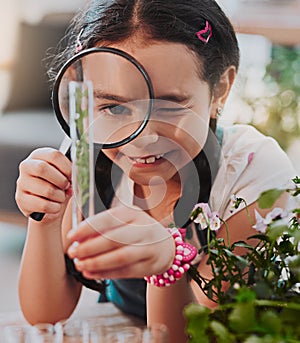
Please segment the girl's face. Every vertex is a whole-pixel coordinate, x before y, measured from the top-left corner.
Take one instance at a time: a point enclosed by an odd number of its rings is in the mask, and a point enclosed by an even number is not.
[[[137,138],[124,146],[113,149],[104,150],[105,155],[115,163],[135,182],[142,185],[148,185],[154,177],[167,181],[177,176],[177,172],[194,159],[204,146],[208,133],[210,116],[213,100],[208,84],[199,78],[199,63],[194,55],[182,44],[163,42],[155,42],[145,45],[136,45],[127,42],[123,44],[109,45],[128,53],[137,59],[147,71],[152,81],[155,97],[153,112],[147,126]]]

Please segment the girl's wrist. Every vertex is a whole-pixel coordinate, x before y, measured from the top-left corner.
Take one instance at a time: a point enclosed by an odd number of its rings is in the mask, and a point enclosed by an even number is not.
[[[157,275],[153,275],[147,276],[144,279],[150,284],[160,287],[170,286],[183,277],[190,267],[193,260],[197,254],[197,249],[188,243],[184,242],[184,239],[186,230],[181,228],[168,228],[169,233],[171,234],[174,240],[175,244],[175,254],[172,265],[168,270],[163,273]]]
[[[39,222],[36,221],[30,218],[28,221],[28,230],[32,232],[37,232],[38,235],[48,236],[49,234],[52,238],[52,236],[56,236],[56,235],[61,238],[62,228],[62,220],[63,219],[59,218],[52,220],[43,220]]]

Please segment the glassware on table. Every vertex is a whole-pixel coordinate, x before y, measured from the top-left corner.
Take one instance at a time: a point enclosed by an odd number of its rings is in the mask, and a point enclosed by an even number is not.
[[[62,330],[59,330],[58,327],[59,323],[54,325],[49,323],[40,323],[38,324],[37,324],[32,327],[38,335],[42,337],[42,339],[43,343],[62,343],[63,341],[63,337]]]
[[[78,223],[94,214],[94,156],[93,133],[92,127],[93,117],[93,90],[91,82],[79,82],[71,81],[69,85],[70,125],[70,134],[72,142],[71,148],[72,170],[73,206],[72,204],[72,225],[75,230],[77,227]]]
[[[90,343],[108,343],[106,342],[113,343],[142,343],[142,329],[138,327],[130,326],[106,326],[99,324],[98,326],[96,325],[91,329],[90,334]]]
[[[1,333],[1,342],[10,343],[44,343],[43,337],[42,337],[34,327],[27,325],[13,325],[5,327],[4,327]]]
[[[152,326],[144,328],[131,326],[106,326],[102,324],[104,323],[99,323],[99,325],[93,325],[90,329],[90,343],[150,343],[168,343],[168,330],[166,326],[162,324],[153,324]]]
[[[168,330],[166,326],[162,324],[154,324],[152,325],[147,327],[143,330],[143,334],[142,343],[167,343],[168,341]]]
[[[0,342],[3,343],[63,343],[63,334],[61,329],[60,331],[58,327],[60,323],[53,325],[49,323],[40,323],[32,326],[28,325],[11,325],[0,329]]]
[[[89,343],[89,328],[88,324],[86,320],[77,319],[73,319],[65,322],[61,322],[61,329],[63,334],[63,338],[64,338],[63,342],[65,341],[68,343]]]

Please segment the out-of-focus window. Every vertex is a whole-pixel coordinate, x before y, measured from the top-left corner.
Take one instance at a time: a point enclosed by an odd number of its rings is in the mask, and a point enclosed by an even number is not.
[[[300,172],[299,152],[300,148],[300,19],[300,0],[287,0],[283,1],[273,0],[258,1],[254,0],[218,0],[220,4],[232,20],[238,35],[241,52],[241,64],[237,80],[222,119],[224,125],[234,122],[252,124],[265,134],[274,137],[278,142],[289,154],[296,168]]]

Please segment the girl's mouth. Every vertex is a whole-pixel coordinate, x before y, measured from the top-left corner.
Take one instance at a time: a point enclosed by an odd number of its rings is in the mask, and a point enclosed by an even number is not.
[[[135,166],[136,165],[147,165],[154,164],[160,160],[162,159],[165,154],[159,154],[157,155],[151,155],[143,157],[140,157],[136,158],[130,157],[130,160],[132,160]]]

